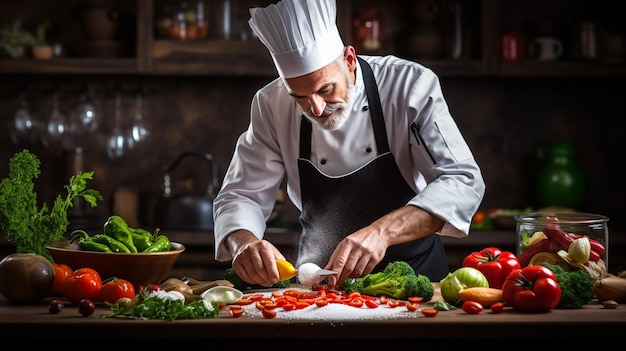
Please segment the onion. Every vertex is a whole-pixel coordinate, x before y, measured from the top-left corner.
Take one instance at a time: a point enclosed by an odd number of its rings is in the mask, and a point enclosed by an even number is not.
[[[50,261],[43,256],[37,254],[27,253],[16,253],[6,256],[0,263],[0,292],[10,303],[23,305],[30,304],[36,304],[42,301],[50,292],[54,283],[55,277],[55,271]]]

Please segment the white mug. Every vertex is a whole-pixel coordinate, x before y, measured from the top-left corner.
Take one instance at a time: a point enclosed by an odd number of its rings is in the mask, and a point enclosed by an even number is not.
[[[551,61],[555,60],[560,57],[563,53],[563,45],[559,39],[551,37],[538,37],[533,39],[537,53],[536,58],[540,61]]]

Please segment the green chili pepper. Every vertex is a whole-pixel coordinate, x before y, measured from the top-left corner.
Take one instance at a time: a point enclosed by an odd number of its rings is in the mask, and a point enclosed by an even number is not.
[[[153,245],[152,245],[142,252],[165,252],[170,250],[171,246],[171,244],[169,238],[165,235],[159,235],[156,239]]]
[[[153,240],[153,234],[148,231],[144,229],[138,228],[131,228],[132,238],[133,236],[133,242],[138,251],[138,252],[142,252],[154,243]]]
[[[72,238],[70,242],[72,242],[78,239],[78,245],[81,250],[111,253],[113,252],[110,247],[105,244],[100,243],[96,242],[83,230],[76,230],[72,232]]]
[[[108,218],[104,225],[104,234],[108,235],[113,238],[123,243],[129,249],[131,253],[137,253],[138,251],[136,247],[133,242],[132,232],[125,221],[119,216],[113,215]]]
[[[97,234],[92,237],[93,241],[98,243],[107,245],[114,253],[131,253],[128,247],[120,241],[113,238],[107,235],[103,234]]]

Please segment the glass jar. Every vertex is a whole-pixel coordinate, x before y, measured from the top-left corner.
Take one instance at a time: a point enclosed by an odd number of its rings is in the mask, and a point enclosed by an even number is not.
[[[584,268],[588,270],[590,274],[600,276],[608,270],[608,252],[609,237],[608,224],[609,218],[603,215],[598,214],[575,212],[532,212],[515,216],[517,237],[517,253],[521,266],[534,265],[543,262],[560,265],[569,270]],[[581,266],[568,260],[567,254],[572,242],[580,237],[587,237],[590,242],[590,249],[589,260]]]

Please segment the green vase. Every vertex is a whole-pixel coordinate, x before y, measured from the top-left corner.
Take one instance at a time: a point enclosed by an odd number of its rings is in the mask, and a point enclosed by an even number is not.
[[[552,145],[549,149],[544,152],[538,152],[541,158],[540,165],[536,178],[535,188],[538,204],[545,207],[550,206],[563,207],[575,209],[580,206],[585,197],[586,187],[586,178],[582,169],[576,159],[574,149],[569,143],[563,142],[559,142]]]

